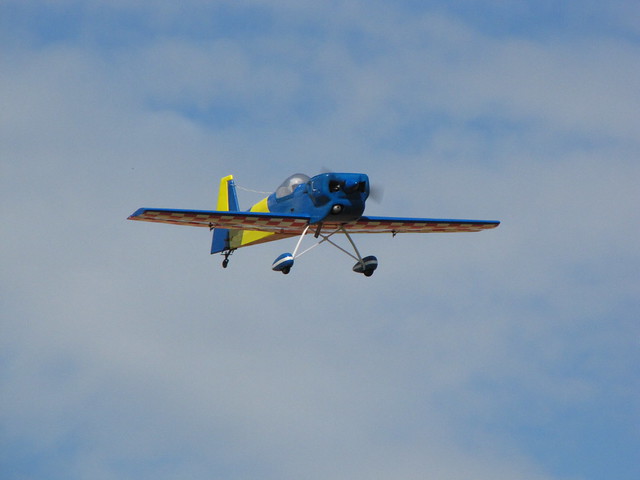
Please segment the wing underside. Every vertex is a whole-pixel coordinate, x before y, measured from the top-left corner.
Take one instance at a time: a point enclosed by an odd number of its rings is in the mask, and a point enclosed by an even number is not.
[[[299,235],[309,223],[309,216],[250,212],[237,212],[141,208],[128,218],[131,220],[164,223],[168,224],[212,228],[223,228],[267,232],[285,236]],[[388,217],[362,217],[358,220],[342,224],[329,222],[324,222],[321,228],[321,233],[328,234],[342,227],[350,233],[435,233],[476,232],[497,227],[500,222],[496,221],[418,218]],[[314,233],[313,227],[308,233]]]
[[[497,227],[500,222],[496,221],[474,220],[442,219],[418,218],[388,217],[362,217],[357,220],[344,225],[345,229],[350,233],[442,233],[467,232],[476,232]],[[325,227],[333,226],[328,223]],[[339,228],[336,224],[334,228]]]
[[[257,231],[281,234],[299,234],[309,222],[309,217],[303,216],[247,212],[210,211],[141,208],[127,218],[131,220],[211,228],[220,228]]]

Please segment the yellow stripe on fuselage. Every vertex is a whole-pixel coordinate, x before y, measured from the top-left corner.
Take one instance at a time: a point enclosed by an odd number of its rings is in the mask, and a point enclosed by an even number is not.
[[[262,240],[267,237],[274,235],[273,233],[268,232],[245,230],[232,230],[230,233],[230,245],[232,249],[238,248]],[[252,206],[249,211],[252,212],[269,213],[267,198],[264,199]]]

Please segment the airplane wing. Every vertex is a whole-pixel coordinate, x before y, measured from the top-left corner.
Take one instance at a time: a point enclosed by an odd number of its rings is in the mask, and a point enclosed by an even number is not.
[[[391,233],[395,235],[397,233],[431,233],[476,232],[497,227],[501,223],[498,221],[474,220],[442,219],[418,218],[386,217],[362,217],[356,221],[344,225],[345,229],[350,233]]]
[[[146,208],[140,208],[127,218],[131,220],[164,223],[169,224],[213,228],[221,228],[267,232],[280,234],[299,235],[310,220],[308,216],[251,212],[241,212],[190,210]]]
[[[140,208],[127,219],[131,220],[164,223],[169,224],[213,228],[224,228],[267,232],[290,235],[299,235],[309,222],[309,217],[300,215],[263,213],[255,212],[238,212],[170,209]],[[344,228],[350,233],[430,233],[475,232],[498,227],[500,221],[483,220],[436,219],[426,218],[384,217],[372,217],[364,216],[357,220],[344,224]],[[321,231],[326,232],[337,229],[341,224],[325,222]]]

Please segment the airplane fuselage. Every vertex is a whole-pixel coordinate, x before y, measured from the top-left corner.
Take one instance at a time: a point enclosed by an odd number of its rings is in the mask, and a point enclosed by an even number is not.
[[[310,224],[326,221],[337,222],[348,222],[360,218],[363,214],[370,189],[368,175],[358,173],[324,173],[310,178],[301,174],[292,175],[272,194],[266,200],[266,205],[270,213],[289,214],[302,214],[310,216]]]

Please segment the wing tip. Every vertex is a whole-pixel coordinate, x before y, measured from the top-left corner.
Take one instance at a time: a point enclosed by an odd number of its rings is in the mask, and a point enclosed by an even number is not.
[[[127,220],[138,220],[138,218],[136,218],[140,216],[148,209],[144,208],[139,208],[129,216],[128,215]]]

